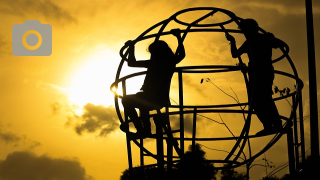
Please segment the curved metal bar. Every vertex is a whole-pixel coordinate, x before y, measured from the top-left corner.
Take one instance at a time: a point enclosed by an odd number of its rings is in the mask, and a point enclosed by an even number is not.
[[[156,24],[145,31],[132,42],[136,43],[146,39],[155,38],[156,41],[162,36],[172,34],[169,32],[165,32],[164,29],[172,20],[181,25],[187,26],[187,30],[181,30],[184,34],[184,39],[188,33],[205,32],[241,33],[243,33],[239,30],[229,29],[225,29],[223,26],[233,22],[239,25],[239,21],[243,18],[238,17],[230,11],[218,8],[208,7],[201,7],[197,8],[190,8],[179,11],[167,19]],[[238,113],[247,114],[246,120],[239,137],[205,138],[193,138],[196,141],[208,141],[231,140],[237,140],[233,148],[224,160],[209,160],[206,162],[225,163],[230,164],[232,168],[241,166],[241,165],[252,162],[256,158],[265,152],[279,140],[283,134],[283,132],[276,134],[273,138],[260,152],[241,162],[237,161],[247,142],[252,138],[256,138],[261,136],[249,135],[251,119],[251,115],[255,114],[250,105],[250,93],[248,90],[248,103],[231,104],[199,106],[184,105],[183,108],[197,108],[197,113]],[[292,96],[297,96],[303,87],[303,82],[299,77],[295,67],[289,55],[289,46],[281,40],[284,46],[279,48],[283,54],[279,57],[271,61],[275,63],[286,58],[288,61],[293,71],[293,74],[276,70],[274,72],[277,74],[285,76],[294,79],[296,82],[297,87],[295,91],[285,96],[272,99],[275,101],[285,99]],[[183,73],[215,73],[237,71],[242,69],[237,66],[229,66],[195,66],[177,67],[176,72],[179,71]],[[147,72],[145,71],[132,74],[120,78],[120,72],[128,54],[128,46],[124,45],[120,50],[121,61],[118,68],[115,80],[111,87],[118,87],[118,83],[123,82],[128,79],[137,76],[145,74]],[[199,10],[204,10],[211,11],[206,15],[191,23],[184,22],[179,20],[178,16],[184,13]],[[223,22],[208,24],[198,24],[204,19],[217,12],[221,12],[230,17],[230,19]],[[298,105],[298,101],[295,101],[292,106],[292,110],[289,118],[281,116],[281,119],[286,121],[284,128],[290,128],[292,125],[293,111],[295,111]],[[115,106],[120,122],[124,122],[120,111],[118,102],[120,95],[115,95]],[[146,149],[137,141],[135,139],[131,140],[148,155],[156,159],[156,156]],[[194,113],[192,110],[186,110],[182,112],[178,111],[167,112],[167,114],[170,115]],[[227,109],[220,109],[222,108],[243,106],[249,105],[249,110]],[[160,26],[161,26],[157,34],[146,34]],[[248,85],[248,77],[244,72],[243,74],[246,86]],[[170,105],[169,108],[181,108],[181,106]],[[266,31],[259,27],[260,32],[266,33]],[[240,64],[243,64],[241,57],[238,58]],[[220,27],[220,29],[212,28],[207,27],[216,27],[214,26]],[[187,141],[192,138],[183,138]],[[238,152],[235,154],[235,150],[239,148]],[[236,156],[231,160],[229,159],[233,156]],[[195,26],[197,28],[190,29]],[[217,108],[215,109],[209,109],[211,108]],[[152,113],[150,116],[153,117]],[[224,167],[219,168],[223,169]]]
[[[205,29],[197,28],[199,29],[190,29],[189,31],[183,30],[180,31],[185,33],[188,32],[188,33],[195,32],[222,32],[220,33],[228,32],[237,33],[241,33],[241,31],[240,30],[230,29],[224,29],[226,30],[218,29],[213,29],[205,28],[207,29],[203,28]],[[150,34],[135,40],[136,43],[140,41],[152,38],[154,38],[158,36],[158,34]],[[162,36],[169,35],[172,33],[168,32],[163,32],[159,35]],[[121,54],[121,57],[125,55]]]

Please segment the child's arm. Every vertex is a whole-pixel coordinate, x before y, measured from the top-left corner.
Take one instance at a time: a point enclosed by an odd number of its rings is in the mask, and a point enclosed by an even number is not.
[[[183,41],[180,34],[180,29],[172,29],[170,32],[177,38],[178,42],[178,46],[175,54],[176,60],[176,64],[177,64],[182,61],[185,57],[185,49],[183,43]]]
[[[244,52],[245,54],[246,42],[242,44],[242,46],[238,49],[237,50],[235,38],[231,35],[227,34],[229,35],[226,35],[227,40],[230,41],[231,49],[231,54],[233,58],[237,58],[241,56]]]
[[[279,39],[275,37],[272,33],[267,33],[267,34],[272,41],[272,48],[281,48],[285,47],[285,43]]]
[[[129,45],[128,52],[128,59],[126,61],[128,62],[128,66],[131,67],[147,67],[149,61],[147,60],[140,61],[136,61],[135,54],[134,55],[135,48],[134,43],[133,45],[132,41],[128,41],[127,40],[126,45]]]

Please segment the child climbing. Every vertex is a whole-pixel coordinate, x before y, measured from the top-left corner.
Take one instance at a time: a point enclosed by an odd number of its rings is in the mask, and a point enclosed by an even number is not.
[[[239,22],[239,27],[246,37],[247,40],[243,43],[239,49],[237,49],[236,44],[235,38],[227,33],[226,36],[227,40],[230,41],[231,47],[231,53],[233,58],[236,58],[240,56],[244,53],[247,53],[249,58],[248,68],[249,84],[249,97],[251,100],[251,106],[253,107],[254,111],[264,127],[264,129],[258,132],[256,135],[265,135],[278,132],[282,129],[282,123],[276,106],[272,98],[272,86],[274,78],[274,68],[272,64],[272,48],[277,48],[281,46],[281,41],[275,38],[273,34],[269,33],[263,34],[258,33],[259,29],[258,23],[252,19],[245,19]]]
[[[178,41],[178,46],[175,54],[173,52],[165,41],[157,40],[149,45],[148,49],[151,55],[150,60],[144,60],[136,61],[134,53],[134,45],[132,41],[129,41],[125,44],[129,46],[127,62],[129,67],[142,67],[147,68],[147,70],[143,85],[140,92],[132,95],[125,95],[122,99],[122,104],[123,104],[125,113],[127,114],[132,121],[137,131],[136,135],[142,138],[147,137],[151,135],[151,126],[149,118],[149,111],[152,110],[160,109],[165,106],[169,103],[169,96],[171,80],[173,74],[176,66],[180,61],[184,59],[185,55],[185,51],[179,29],[173,29],[169,32],[176,37]],[[124,123],[120,125],[120,130],[127,132],[128,125]],[[137,107],[140,111],[140,118],[135,109]]]

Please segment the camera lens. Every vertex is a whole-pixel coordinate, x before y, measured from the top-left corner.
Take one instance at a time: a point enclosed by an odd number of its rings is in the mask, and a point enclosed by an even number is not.
[[[25,32],[22,38],[22,43],[26,49],[27,48],[29,50],[35,50],[39,48],[41,46],[42,42],[42,37],[40,33],[34,30],[30,30],[26,32]],[[27,42],[27,38],[29,35],[33,35],[37,36],[37,40],[35,45],[29,45]],[[33,39],[32,42],[30,43],[33,43]]]
[[[38,39],[37,35],[33,34],[29,34],[26,38],[26,41],[29,46],[34,46],[38,43]]]

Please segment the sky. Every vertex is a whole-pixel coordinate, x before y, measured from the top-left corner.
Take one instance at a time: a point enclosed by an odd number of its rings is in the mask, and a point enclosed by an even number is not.
[[[303,0],[240,0],[226,0],[222,1],[212,0],[179,0],[175,1],[165,0],[151,1],[147,0],[125,1],[107,0],[103,1],[51,0],[0,0],[0,114],[0,179],[48,179],[89,180],[118,179],[123,171],[128,168],[127,154],[125,134],[119,130],[119,122],[114,106],[114,95],[109,89],[114,80],[120,60],[119,51],[126,41],[133,40],[150,27],[183,9],[195,7],[217,7],[234,12],[238,17],[255,19],[261,28],[287,43],[290,48],[290,55],[305,86],[302,91],[303,103],[307,155],[310,154],[309,106],[307,49],[305,8]],[[243,79],[237,72],[232,73],[200,74],[184,74],[184,103],[190,105],[201,105],[235,103],[233,99],[227,96],[212,84],[214,84],[229,94],[235,93],[241,102],[246,102],[246,90]],[[229,44],[222,33],[189,33],[185,40],[186,58],[177,66],[218,65],[235,65],[238,61],[231,57]],[[52,54],[48,56],[13,56],[12,51],[12,28],[14,24],[22,24],[27,20],[38,20],[43,24],[50,24],[52,28]],[[261,158],[266,158],[274,163],[276,167],[288,162],[286,143],[286,138],[282,137],[270,150],[256,160],[257,164],[263,162]],[[212,137],[231,136],[226,128],[204,118],[199,117],[197,137]],[[313,0],[317,79],[319,80],[319,60],[320,2]],[[241,133],[243,122],[240,115],[221,113],[221,117],[235,134]],[[136,55],[138,59],[148,59],[150,55],[145,49],[153,41],[149,39],[137,44]],[[207,147],[229,151],[233,144],[229,142],[215,142],[202,144]],[[274,84],[281,88],[288,87],[294,90],[294,82],[285,78],[276,76]],[[143,76],[128,81],[129,93],[135,93],[141,87]],[[266,175],[265,168],[255,166],[250,171],[251,179],[259,179]],[[266,137],[258,140],[252,140],[253,152],[258,152],[271,138]],[[290,116],[290,106],[287,101],[276,102],[281,115]],[[173,104],[178,101],[176,76],[173,76],[170,96]],[[204,148],[208,158],[222,159],[227,154]],[[292,73],[289,63],[282,61],[274,65],[275,69]],[[263,128],[258,119],[253,118],[250,133],[254,134]],[[130,68],[125,63],[121,76],[142,70]],[[176,43],[171,36],[163,37],[174,50]],[[200,14],[192,13],[178,18],[188,21]],[[190,116],[186,116],[186,136],[190,136]],[[186,26],[171,23],[166,30],[173,28],[185,29]],[[227,17],[217,15],[206,22],[222,20]],[[154,140],[148,140],[145,145],[154,151]],[[244,40],[243,36],[235,35],[239,47]],[[221,118],[217,114],[207,115],[221,123]],[[287,168],[276,174],[280,177],[289,172]],[[139,157],[134,154],[134,166],[139,165]],[[210,82],[199,83],[202,78],[210,78]],[[318,102],[320,94],[320,83],[318,83]],[[246,169],[241,167],[237,171],[243,171]],[[280,53],[275,50],[274,56]]]

